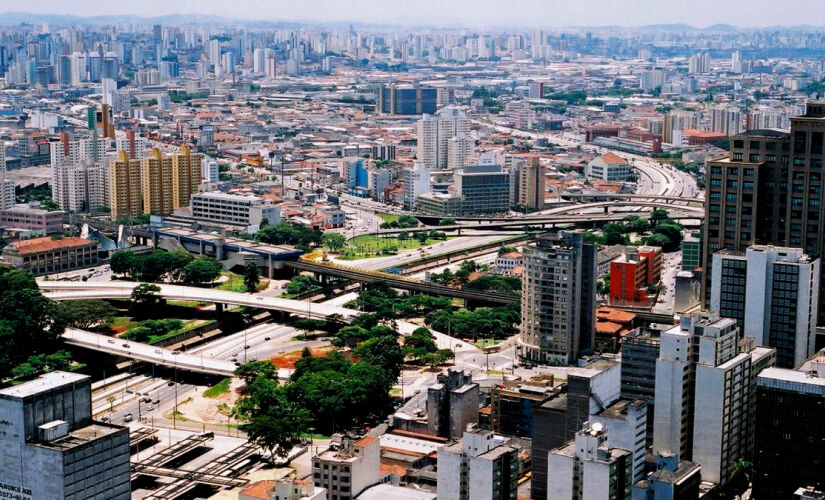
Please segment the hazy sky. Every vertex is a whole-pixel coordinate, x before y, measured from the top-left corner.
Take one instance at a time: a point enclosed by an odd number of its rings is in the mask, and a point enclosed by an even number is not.
[[[700,27],[721,23],[747,27],[808,24],[825,26],[825,0],[230,0],[224,1],[210,0],[0,0],[0,12],[10,11],[88,16],[106,14],[134,14],[144,16],[186,13],[198,13],[245,19],[338,22],[356,21],[395,24],[455,25],[470,26],[492,25],[541,26],[555,27],[576,25],[583,26],[615,25],[630,26],[666,23],[685,23]]]

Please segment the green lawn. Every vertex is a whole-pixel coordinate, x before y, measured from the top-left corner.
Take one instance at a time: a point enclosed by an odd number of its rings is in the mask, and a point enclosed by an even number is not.
[[[490,338],[491,339],[480,339],[475,342],[476,347],[483,349],[483,348],[496,345],[502,343],[502,340],[498,339],[494,339]]]
[[[198,307],[210,305],[211,304],[207,302],[189,301],[182,301],[168,300],[167,303],[168,305],[186,307],[198,308]]]
[[[177,330],[171,331],[163,335],[155,336],[150,336],[147,344],[152,345],[199,327],[214,321],[214,320],[207,321],[205,320],[192,320],[190,321],[185,321],[183,327]]]
[[[398,221],[398,220],[400,216],[391,214],[379,213],[374,214],[385,222],[389,222]]]
[[[220,273],[224,276],[228,276],[230,278],[228,280],[214,287],[219,290],[243,293],[247,291],[244,284],[243,276],[226,271]]]
[[[401,240],[395,237],[381,237],[374,235],[361,235],[349,240],[348,245],[351,254],[344,254],[338,258],[345,260],[354,260],[384,255],[381,250],[390,247],[396,247],[398,251],[414,249],[433,245],[441,242],[445,240],[428,239],[422,244],[419,240],[412,238]]]
[[[139,322],[134,320],[131,316],[116,316],[107,324],[111,329],[120,333],[139,326]]]
[[[219,382],[215,385],[204,391],[203,396],[209,398],[214,398],[229,392],[231,379],[229,378],[224,378]]]

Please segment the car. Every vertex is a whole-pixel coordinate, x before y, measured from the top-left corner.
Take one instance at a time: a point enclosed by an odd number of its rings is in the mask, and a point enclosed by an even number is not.
[[[131,347],[129,345],[128,343],[124,343],[123,345],[122,343],[122,347],[127,348],[127,349]]]
[[[245,345],[244,348],[245,349],[249,349],[250,347],[249,345]]]
[[[259,300],[263,300],[263,296],[257,296],[256,299]]]
[[[111,419],[107,416],[104,416],[100,418],[101,423],[102,422],[109,422],[110,420]]]
[[[160,401],[159,398],[156,398],[151,402],[156,405],[159,404]]]
[[[108,339],[108,343],[113,344],[115,343],[115,340],[113,339]]]
[[[131,413],[126,413],[123,418],[123,422],[127,423],[132,421],[133,419],[133,417]]]
[[[234,365],[237,366],[241,366],[241,363],[236,361],[235,363],[234,361]]]
[[[266,341],[268,341],[271,339],[269,338],[271,337],[268,336],[264,337],[265,342]]]
[[[162,350],[158,349],[157,349],[153,352],[156,354],[162,354]]]
[[[169,381],[167,384],[167,386],[174,386],[175,384],[175,382],[173,381]]]
[[[151,403],[152,401],[151,397],[145,396],[147,397],[142,398],[142,401],[146,403]]]
[[[534,365],[531,363],[524,363],[523,366],[526,369],[533,369]]]
[[[231,359],[230,357],[230,361],[234,362],[238,361],[236,357],[232,357]]]
[[[151,411],[154,410],[154,406],[151,404],[150,403],[147,407],[147,411]]]

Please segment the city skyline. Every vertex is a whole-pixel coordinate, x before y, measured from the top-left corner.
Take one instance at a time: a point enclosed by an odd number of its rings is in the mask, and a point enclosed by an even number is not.
[[[339,2],[324,0],[295,4],[291,2],[251,0],[234,2],[230,11],[223,2],[184,0],[170,4],[153,0],[136,4],[81,2],[70,5],[52,0],[34,0],[23,8],[8,1],[0,2],[0,19],[6,14],[43,15],[61,15],[81,17],[114,16],[137,16],[147,18],[170,16],[216,16],[228,21],[335,23],[354,22],[372,24],[468,28],[473,27],[618,27],[625,28],[683,24],[700,29],[722,24],[743,28],[810,26],[812,20],[825,15],[825,4],[812,0],[793,0],[794,8],[774,9],[768,0],[745,1],[733,0],[720,4],[711,0],[693,0],[687,3],[634,1],[627,4],[601,0],[578,2],[544,2],[529,0],[507,5],[489,0],[474,1],[460,0],[446,5],[434,0],[421,0],[414,11],[403,5],[366,0]]]

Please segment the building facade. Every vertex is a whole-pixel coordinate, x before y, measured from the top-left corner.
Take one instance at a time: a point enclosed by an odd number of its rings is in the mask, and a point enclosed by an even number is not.
[[[102,498],[121,500],[130,500],[130,460],[129,431],[126,427],[92,421],[91,380],[88,376],[58,371],[53,371],[27,383],[0,390],[0,420],[3,430],[0,434],[0,488],[8,498],[47,500],[92,500]]]
[[[516,500],[518,484],[518,458],[516,449],[498,442],[492,432],[471,427],[463,433],[462,440],[452,445],[443,447],[438,450],[437,477],[437,499],[442,500]]]
[[[524,247],[523,266],[522,324],[518,347],[522,358],[543,363],[550,361],[572,363],[584,353],[592,351],[594,339],[596,252],[594,246],[583,242],[581,233],[563,231],[556,236],[539,238],[536,244]]]
[[[96,241],[73,237],[53,240],[50,236],[13,242],[2,250],[3,261],[8,264],[21,269],[25,269],[35,275],[39,275],[70,271],[76,269],[93,266],[99,264],[98,245]]]

